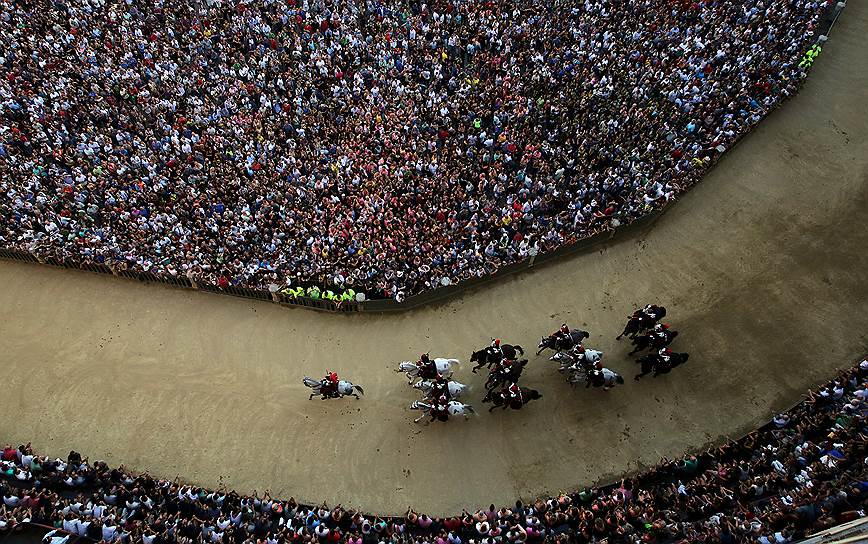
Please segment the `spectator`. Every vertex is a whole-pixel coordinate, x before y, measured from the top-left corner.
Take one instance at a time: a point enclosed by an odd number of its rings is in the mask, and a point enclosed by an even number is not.
[[[782,543],[798,540],[811,532],[865,515],[867,451],[866,406],[856,394],[868,385],[868,363],[848,370],[819,390],[844,389],[841,396],[809,395],[804,402],[742,439],[675,461],[666,461],[636,477],[604,489],[594,488],[525,505],[519,500],[512,509],[494,507],[443,519],[430,517],[410,509],[403,518],[380,518],[325,505],[311,507],[272,498],[269,492],[245,498],[225,489],[212,491],[173,481],[159,480],[81,458],[77,465],[33,454],[30,444],[8,449],[22,453],[0,463],[4,478],[0,480],[0,534],[28,521],[53,525],[52,544],[72,533],[107,542],[158,544],[226,543],[264,541],[268,543],[429,543],[446,544],[481,543],[588,542],[608,538],[610,542],[653,542],[657,541]],[[42,466],[42,475],[34,481],[19,481],[13,474],[24,469],[21,459],[31,457],[31,466]]]
[[[507,264],[630,221],[671,200],[699,179],[716,157],[797,89],[804,74],[798,65],[826,4],[813,0],[768,0],[762,3],[654,0],[614,3],[598,0],[537,3],[479,2],[465,0],[354,2],[335,0],[157,0],[36,2],[0,0],[0,26],[5,46],[0,53],[0,245],[71,262],[99,263],[169,277],[185,275],[210,285],[291,288],[317,286],[325,293],[336,286],[396,299],[493,272]]]

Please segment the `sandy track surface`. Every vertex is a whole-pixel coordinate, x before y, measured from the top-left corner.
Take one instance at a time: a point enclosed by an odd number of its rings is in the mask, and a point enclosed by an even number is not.
[[[356,506],[382,513],[401,513],[407,504],[437,515],[596,483],[745,431],[765,421],[771,412],[792,405],[806,389],[868,350],[868,139],[868,51],[868,5],[851,1],[803,92],[764,122],[701,183],[651,227],[626,241],[487,286],[452,302],[397,315],[334,315],[24,264],[0,262],[1,440],[32,441],[37,449],[64,456],[71,448],[160,476],[182,476],[208,486],[223,483],[241,491],[269,488],[278,495]],[[466,359],[493,336],[533,349],[540,335],[564,322],[592,330],[587,345],[604,350],[606,365],[625,375],[628,383],[607,393],[567,386],[546,358],[532,358],[523,383],[542,391],[545,397],[520,412],[481,414],[473,420],[420,427],[406,407],[417,396],[391,367],[424,351]],[[626,358],[627,344],[613,341],[631,307],[648,301],[665,303],[673,327],[682,333],[673,347],[691,353],[690,363],[666,376],[634,383],[635,364]],[[366,387],[364,400],[308,401],[302,375],[321,376],[328,367]],[[482,377],[472,375],[466,363],[455,377],[476,387],[474,403],[480,408]]]

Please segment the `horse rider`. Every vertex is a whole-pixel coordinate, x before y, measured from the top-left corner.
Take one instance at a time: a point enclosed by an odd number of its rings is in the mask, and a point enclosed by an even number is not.
[[[503,357],[500,362],[493,367],[492,372],[500,375],[501,377],[506,378],[513,370],[513,365],[516,360]]]
[[[514,404],[523,405],[523,400],[520,386],[514,382],[507,388],[507,404],[513,405]]]
[[[446,395],[440,395],[439,397],[435,397],[436,400],[432,403],[430,413],[432,420],[436,419],[442,421],[447,421],[449,416],[448,409],[448,401]]]
[[[500,361],[503,357],[503,353],[501,347],[501,339],[493,339],[490,345],[487,350],[489,356],[489,360]]]
[[[339,377],[334,371],[328,371],[325,377],[321,382],[321,389],[320,387],[321,394],[327,397],[332,397],[337,398],[339,395],[338,387]]]
[[[660,306],[653,304],[648,304],[642,309],[642,313],[646,319],[642,320],[649,324],[645,326],[650,328],[650,324],[656,323],[656,322],[663,317],[663,312]]]
[[[438,375],[433,378],[432,382],[432,386],[429,395],[433,399],[437,399],[444,395],[448,400],[449,394],[448,381],[442,376],[438,374]]]
[[[586,382],[586,389],[592,386],[597,387],[604,385],[605,381],[601,371],[595,369],[588,372]]]
[[[669,324],[665,323],[655,323],[652,334],[652,343],[659,345],[664,345],[668,343],[671,339],[672,334],[669,330]]]
[[[559,329],[551,335],[556,340],[556,344],[560,343],[563,345],[567,345],[572,342],[570,331],[570,329],[566,323],[563,323]]]
[[[512,383],[508,388],[508,397],[510,401],[515,401],[522,402],[523,400],[520,386],[516,383]]]
[[[671,356],[672,352],[671,348],[666,347],[658,350],[655,365],[655,373],[665,373],[672,369],[672,361]]]
[[[574,360],[576,365],[583,365],[585,361],[585,349],[583,345],[579,343],[574,346],[570,349],[569,354]]]
[[[435,362],[430,360],[428,353],[422,353],[416,364],[419,369],[420,376],[424,379],[432,379],[438,375]]]

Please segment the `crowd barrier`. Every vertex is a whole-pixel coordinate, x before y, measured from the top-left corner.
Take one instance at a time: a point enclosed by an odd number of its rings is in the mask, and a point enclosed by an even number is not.
[[[550,252],[542,253],[502,267],[493,273],[465,280],[455,284],[427,291],[411,296],[400,302],[393,299],[377,299],[361,301],[335,301],[323,298],[291,297],[281,293],[236,286],[223,287],[194,281],[186,276],[157,275],[151,272],[126,269],[123,265],[110,266],[106,264],[86,261],[80,263],[51,256],[39,256],[13,249],[0,248],[0,258],[15,261],[41,264],[61,268],[81,270],[131,279],[147,283],[162,283],[172,286],[271,302],[292,307],[299,307],[332,312],[385,312],[404,311],[453,297],[462,292],[490,282],[499,278],[528,270],[538,265],[543,264],[583,251],[634,231],[653,222],[662,211],[655,210],[625,225],[604,230],[592,236],[581,239]]]

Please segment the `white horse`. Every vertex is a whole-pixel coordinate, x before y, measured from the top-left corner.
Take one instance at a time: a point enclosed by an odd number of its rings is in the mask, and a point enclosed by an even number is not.
[[[458,359],[434,358],[433,361],[436,368],[437,374],[447,379],[451,377],[454,371],[452,367],[457,367],[460,363]],[[395,371],[407,373],[408,383],[412,384],[415,379],[420,378],[420,370],[416,363],[411,361],[403,361]]]
[[[450,416],[464,416],[466,420],[475,412],[472,406],[454,400],[447,403],[447,411]],[[420,410],[424,413],[418,418],[414,419],[414,422],[417,423],[422,420],[425,416],[429,414],[433,406],[431,403],[420,401],[414,401],[410,406],[410,410]]]
[[[339,397],[348,396],[353,396],[359,400],[359,394],[365,395],[361,386],[353,384],[351,381],[339,380],[337,386],[337,392]],[[322,387],[322,382],[307,376],[305,376],[302,383],[313,390],[309,398],[309,400],[318,395],[323,395],[323,399],[329,398],[321,393]]]
[[[603,352],[593,349],[585,348],[583,355],[583,357],[578,357],[570,352],[559,352],[550,357],[549,360],[559,362],[568,362],[568,365],[575,364],[578,359],[583,359],[589,365],[595,365],[601,361],[603,357]]]
[[[447,384],[449,399],[459,399],[465,392],[469,390],[469,387],[459,382],[450,380]],[[414,388],[423,392],[426,397],[430,396],[431,391],[433,387],[433,381],[429,380],[423,380],[413,385]]]

